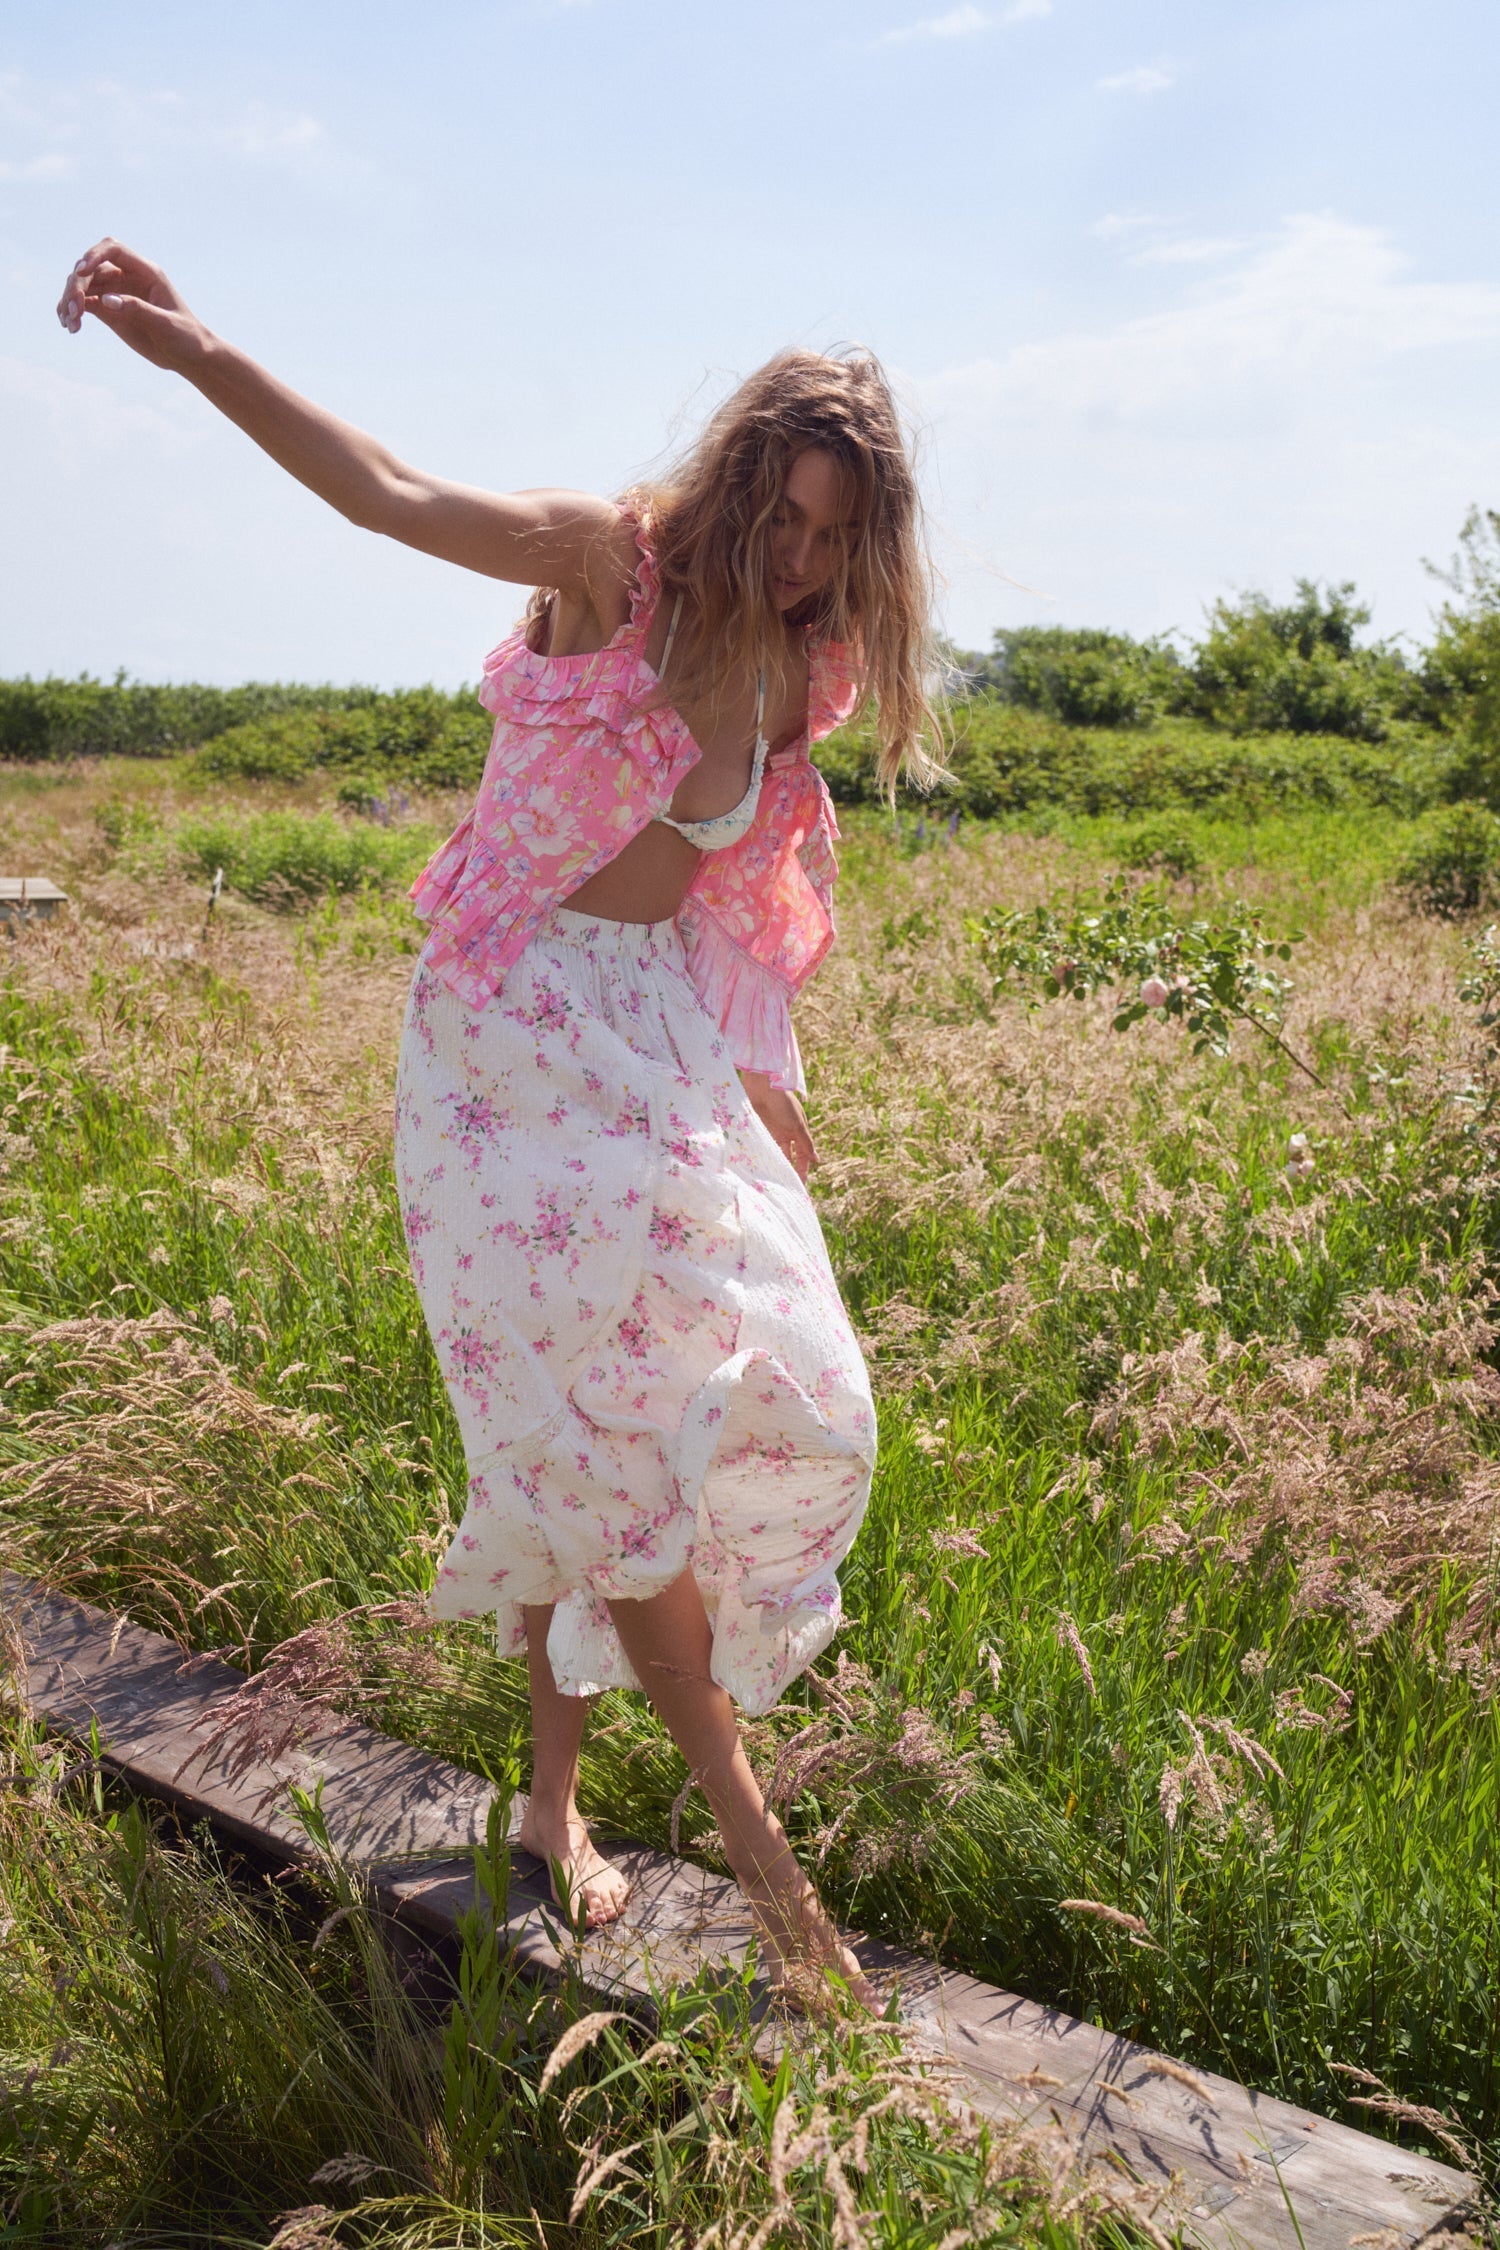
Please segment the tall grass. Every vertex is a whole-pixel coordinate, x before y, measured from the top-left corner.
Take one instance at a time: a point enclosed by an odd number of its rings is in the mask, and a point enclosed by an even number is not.
[[[1110,856],[1120,832],[1103,826],[1039,838],[978,834],[911,855],[873,815],[849,836],[844,945],[803,1011],[825,1218],[844,1289],[872,1350],[884,1443],[870,1519],[844,1576],[849,1623],[834,1656],[750,1734],[753,1755],[845,1917],[1328,2113],[1344,2115],[1350,2062],[1500,2145],[1494,1401],[1488,1281],[1497,1234],[1487,1052],[1455,995],[1460,939],[1407,914],[1333,852],[1316,918],[1307,914],[1313,828],[1261,862],[1261,907],[1314,928],[1289,1029],[1334,1084],[1335,1102],[1262,1053],[1195,1059],[1161,1026],[1114,1038],[1107,1008],[994,999],[961,932],[965,911],[1066,889]],[[414,1607],[463,1490],[462,1461],[404,1265],[380,1118],[391,1028],[363,1068],[289,1083],[273,1067],[296,931],[228,930],[204,960],[121,964],[39,932],[0,1001],[8,1162],[0,1222],[8,1417],[0,1431],[8,1559],[474,1763],[496,1768],[522,1749],[524,1678],[472,1629],[426,1627]],[[681,1762],[637,1700],[608,1696],[585,1754],[591,1812],[665,1845]],[[1317,1160],[1310,1183],[1284,1172],[1289,1133],[1307,1131]],[[1139,1918],[1143,1933],[1063,1908],[1081,1897]],[[707,1815],[689,1799],[681,1838],[707,1840]],[[279,943],[274,1005],[256,984]]]
[[[9,2242],[278,2245],[279,2249],[508,2250],[556,2240],[587,2250],[749,2236],[758,2224],[850,2250],[866,2239],[929,2245],[963,2221],[982,2242],[1076,2242],[1076,2231],[1047,2217],[1064,2202],[1067,2154],[1054,2134],[989,2130],[879,2032],[853,2047],[812,2029],[765,2079],[756,2067],[747,1978],[664,1995],[653,2029],[589,2013],[572,1985],[547,1995],[522,1981],[497,1934],[510,1876],[501,1800],[475,1863],[482,1906],[465,1918],[449,1955],[394,1950],[356,1883],[328,1849],[315,1805],[304,1806],[315,1868],[290,1891],[226,1867],[208,1839],[156,1835],[138,1807],[109,1798],[87,1760],[39,1741],[14,1711],[0,1730],[0,1885],[8,1937],[0,2016],[7,2077],[0,2123],[0,2209]],[[1112,2198],[1085,2197],[1081,2222]]]

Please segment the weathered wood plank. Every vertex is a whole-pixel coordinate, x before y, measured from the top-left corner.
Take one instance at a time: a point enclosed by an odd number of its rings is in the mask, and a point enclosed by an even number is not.
[[[0,921],[13,920],[25,916],[49,918],[66,902],[68,894],[48,878],[36,876],[0,877]]]
[[[1393,2249],[1441,2227],[1450,2242],[1469,2208],[1473,2185],[1456,2170],[1201,2071],[1188,2086],[1151,2050],[898,1949],[867,1942],[861,1949],[874,1977],[899,1981],[902,2017],[960,2069],[976,2106],[1000,2118],[1050,2114],[1090,2159],[1102,2159],[1164,2191],[1163,2209],[1205,2250],[1347,2250],[1351,2236],[1390,2230]],[[493,1791],[474,1775],[352,1722],[310,1711],[293,1738],[254,1720],[244,1675],[217,1660],[189,1657],[168,1640],[6,1573],[0,1595],[26,1649],[28,1698],[50,1725],[83,1739],[96,1724],[109,1763],[134,1785],[241,1840],[291,1860],[307,1855],[307,1838],[288,1801],[290,1787],[317,1788],[333,1842],[364,1868],[381,1905],[418,1930],[442,1938],[477,1901],[470,1850],[483,1836]],[[626,1917],[575,1944],[559,1929],[540,1864],[517,1852],[506,1933],[523,1961],[544,1975],[561,1969],[560,1937],[585,1985],[631,2004],[717,1960],[737,1968],[752,1933],[748,1906],[734,1883],[636,1844],[610,1846],[635,1885]]]
[[[203,1814],[231,1833],[293,1855],[306,1852],[306,1836],[288,1801],[292,1785],[313,1789],[321,1778],[330,1832],[338,1848],[363,1862],[436,1856],[466,1849],[483,1838],[492,1790],[472,1774],[364,1727],[313,1713],[293,1744],[279,1754],[266,1748],[247,1714],[225,1733],[226,1706],[246,1687],[245,1675],[216,1659],[189,1658],[171,1641],[63,1597],[45,1595],[6,1572],[2,1592],[7,1612],[22,1629],[28,1647],[31,1701],[56,1727],[83,1736],[95,1720],[112,1761],[142,1787],[180,1807],[189,1818]]]

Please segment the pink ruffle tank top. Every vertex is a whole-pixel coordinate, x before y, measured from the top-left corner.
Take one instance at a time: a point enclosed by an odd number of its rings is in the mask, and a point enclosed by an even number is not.
[[[636,528],[641,557],[629,617],[603,650],[553,658],[533,652],[519,628],[486,658],[479,700],[496,716],[491,746],[473,810],[427,865],[411,892],[417,912],[432,925],[422,960],[472,1007],[481,1009],[499,992],[506,972],[553,911],[671,804],[675,789],[701,754],[675,708],[649,705],[658,681],[643,652],[660,594],[656,563],[644,533]],[[807,726],[764,772],[754,819],[738,842],[705,853],[676,918],[694,985],[722,1031],[736,1067],[766,1072],[776,1084],[801,1088],[801,1071],[789,1013],[789,1000],[820,964],[833,940],[832,902],[838,829],[826,787],[808,751],[848,716],[858,696],[854,653],[843,644],[810,640]]]

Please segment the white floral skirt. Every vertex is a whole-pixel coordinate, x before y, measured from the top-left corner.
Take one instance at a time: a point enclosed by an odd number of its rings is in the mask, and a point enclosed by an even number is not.
[[[403,1032],[397,1091],[396,1165],[413,1271],[466,1449],[469,1504],[438,1573],[430,1607],[448,1619],[497,1612],[501,1652],[523,1646],[522,1605],[556,1604],[547,1652],[564,1693],[638,1685],[608,1618],[608,1599],[650,1597],[691,1565],[714,1624],[713,1675],[749,1713],[763,1712],[830,1641],[841,1614],[836,1572],[864,1517],[874,1456],[874,1416],[868,1381],[806,1189],[748,1103],[719,1033],[691,984],[675,925],[605,922],[559,908],[508,973],[499,996],[476,1012],[419,962]]]

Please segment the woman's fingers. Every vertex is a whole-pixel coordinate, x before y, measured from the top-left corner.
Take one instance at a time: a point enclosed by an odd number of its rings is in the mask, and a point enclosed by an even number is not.
[[[776,1135],[779,1144],[801,1179],[805,1182],[818,1160],[811,1134],[804,1121],[800,1118]]]
[[[105,238],[83,254],[74,267],[74,274],[87,282],[94,279],[106,268],[111,268],[136,293],[145,293],[153,287],[167,282],[163,270],[113,238]]]
[[[88,285],[83,272],[84,261],[80,260],[70,272],[57,307],[58,317],[65,329],[74,334],[79,333],[86,302]]]
[[[71,333],[78,333],[84,312],[97,309],[101,297],[107,292],[122,291],[128,282],[125,270],[112,258],[104,254],[105,246],[96,246],[95,251],[88,253],[76,263],[66,282],[58,308],[59,319]]]
[[[769,1075],[742,1068],[739,1074],[752,1106],[773,1139],[804,1182],[819,1161],[801,1102],[790,1091],[772,1086]]]
[[[112,238],[103,238],[80,257],[69,276],[57,308],[60,322],[71,333],[78,333],[85,312],[101,314],[106,298],[133,299],[172,313],[186,309],[162,269]]]

